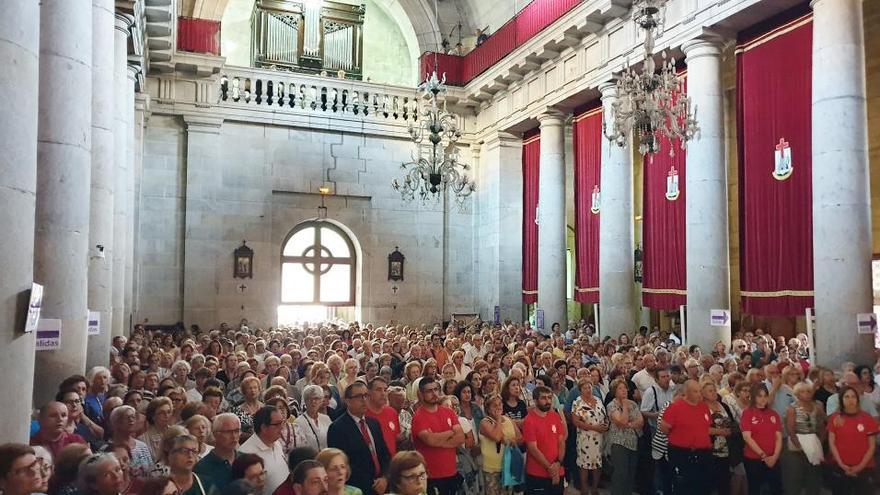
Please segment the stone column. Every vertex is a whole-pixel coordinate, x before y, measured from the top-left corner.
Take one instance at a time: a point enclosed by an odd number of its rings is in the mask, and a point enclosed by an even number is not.
[[[187,324],[214,325],[218,320],[217,298],[210,294],[206,295],[206,290],[212,291],[216,286],[219,261],[227,259],[229,252],[220,253],[220,247],[204,223],[204,218],[213,216],[218,207],[217,200],[222,195],[222,180],[216,169],[220,154],[220,135],[222,119],[194,115],[184,117],[187,137],[186,150],[186,179],[183,284],[183,321]]]
[[[0,397],[6,397],[0,419],[0,437],[5,441],[27,443],[29,436],[28,418],[30,414],[34,379],[34,335],[23,331],[29,290],[33,279],[34,222],[37,178],[37,127],[38,103],[35,97],[39,82],[39,60],[40,6],[38,0],[0,0],[0,57],[0,67],[4,68],[0,80],[0,92],[3,96],[3,103],[0,107],[0,173],[0,223],[3,227],[3,236],[10,242],[5,249],[0,249],[0,269],[4,270],[0,282],[0,318],[3,322],[0,332],[0,362],[5,367],[6,378],[0,381]]]
[[[123,316],[124,320],[123,324],[126,335],[131,328],[134,263],[134,231],[135,209],[136,202],[134,193],[135,185],[135,85],[140,68],[132,65],[127,65],[124,101],[125,105],[123,109],[126,128],[126,143],[125,156],[127,165],[125,171],[125,208],[127,212],[125,219],[125,276],[123,300],[124,310]]]
[[[816,354],[818,363],[835,367],[843,361],[873,363],[873,335],[857,335],[856,313],[872,313],[872,280],[871,273],[872,241],[870,199],[862,0],[813,0],[812,154],[813,170],[813,233],[814,291],[816,322]]]
[[[145,93],[139,93],[135,94],[134,115],[134,201],[133,220],[134,236],[132,257],[134,261],[132,283],[132,317],[135,322],[143,319],[139,317],[139,303],[141,268],[140,241],[141,188],[143,172],[144,140],[145,128],[150,115],[150,95]]]
[[[127,156],[128,136],[131,132],[131,126],[126,121],[127,113],[125,109],[134,102],[127,100],[128,73],[127,64],[128,39],[133,22],[133,18],[127,14],[115,13],[114,48],[114,85],[113,89],[114,107],[114,185],[113,242],[114,248],[112,263],[112,306],[113,310],[112,325],[112,336],[124,335],[127,327],[124,299],[125,292],[126,234],[127,217],[129,213],[126,192],[126,179],[129,168]]]
[[[697,344],[707,353],[719,339],[730,347],[730,326],[710,326],[710,313],[711,309],[730,309],[729,270],[728,206],[724,123],[723,90],[721,75],[721,39],[694,39],[683,44],[688,68],[687,93],[697,111],[700,130],[694,139],[687,144],[687,163],[694,165],[687,168],[686,189],[687,321],[688,344]]]
[[[637,305],[635,301],[633,255],[634,247],[633,172],[632,151],[629,143],[623,147],[603,138],[600,192],[600,244],[599,251],[600,289],[599,316],[602,335],[616,336],[623,332],[633,333],[637,329]],[[610,118],[610,108],[616,97],[616,86],[611,82],[599,85],[606,119]]]
[[[36,352],[35,369],[39,379],[33,396],[37,404],[50,400],[57,390],[57,384],[70,375],[83,372],[86,365],[87,334],[89,217],[91,161],[92,61],[92,12],[90,0],[43,0],[40,11],[40,60],[37,188],[34,261],[35,280],[45,286],[41,317],[61,319],[60,350]]]
[[[495,132],[484,143],[477,169],[477,203],[479,210],[475,239],[480,239],[477,251],[477,292],[481,316],[487,320],[494,319],[494,307],[499,305],[501,321],[523,321],[522,284],[522,141],[519,137],[503,132]]]
[[[558,323],[563,327],[567,327],[566,254],[566,220],[565,207],[564,114],[554,111],[549,111],[539,116],[541,136],[540,143],[540,165],[538,223],[539,227],[538,244],[538,308],[544,311],[544,333],[549,334],[553,323]]]
[[[107,365],[112,331],[112,291],[114,184],[114,138],[113,134],[114,104],[114,51],[106,49],[114,44],[114,0],[92,0],[92,23],[93,29],[92,52],[93,65],[92,74],[92,142],[89,235],[88,304],[90,310],[100,314],[100,334],[88,337],[87,367]]]

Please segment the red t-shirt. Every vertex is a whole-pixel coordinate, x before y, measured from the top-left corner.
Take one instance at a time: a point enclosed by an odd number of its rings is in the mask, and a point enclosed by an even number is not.
[[[670,446],[686,449],[708,449],[712,448],[709,432],[711,421],[711,415],[708,406],[702,402],[693,405],[682,399],[671,403],[663,414],[663,421],[671,426],[668,436],[668,442]]]
[[[870,435],[880,432],[880,426],[875,419],[865,412],[861,411],[853,416],[843,415],[836,413],[832,414],[827,423],[828,432],[835,434],[835,444],[842,462],[848,466],[854,466],[860,463],[868,449]],[[842,426],[836,427],[834,423],[837,417],[841,417],[845,420]],[[873,457],[869,460],[868,467],[874,467],[874,461]]]
[[[775,451],[776,433],[781,431],[782,421],[778,413],[768,407],[764,409],[760,409],[753,407],[749,407],[743,413],[741,421],[741,428],[743,432],[751,432],[752,439],[756,442],[763,452],[768,456],[772,455]],[[747,443],[744,450],[744,457],[750,459],[757,460],[761,458]]]
[[[39,432],[30,438],[30,446],[44,446],[50,453],[56,459],[60,451],[67,445],[76,443],[85,444],[88,442],[78,434],[65,432],[56,441],[51,441],[44,438],[41,434],[43,432]]]
[[[424,407],[419,407],[414,413],[411,429],[415,450],[422,454],[425,459],[429,479],[438,479],[450,477],[457,475],[456,462],[456,452],[455,448],[432,447],[424,443],[418,438],[418,434],[423,431],[429,430],[434,433],[449,431],[453,430],[453,426],[461,425],[455,413],[449,408],[441,406],[434,412],[430,412]]]
[[[528,414],[523,422],[523,439],[526,443],[536,442],[538,448],[543,454],[547,461],[551,464],[559,460],[560,455],[558,441],[559,437],[565,433],[561,419],[558,413],[551,410],[543,418],[536,413]],[[550,473],[531,456],[526,455],[526,475],[544,478],[551,478]],[[564,476],[564,470],[560,466],[559,474]]]
[[[379,413],[375,413],[367,407],[365,415],[369,417],[376,419],[379,423],[381,427],[384,440],[390,455],[392,457],[397,453],[396,442],[397,436],[400,432],[399,417],[396,411],[389,406],[385,406]]]

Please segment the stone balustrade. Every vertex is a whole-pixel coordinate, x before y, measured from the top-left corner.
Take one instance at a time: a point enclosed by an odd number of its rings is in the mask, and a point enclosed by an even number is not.
[[[221,70],[219,80],[218,105],[224,107],[246,107],[272,110],[280,112],[303,113],[330,116],[345,116],[357,118],[396,122],[403,124],[415,123],[419,117],[420,104],[415,89],[374,84],[359,81],[335,79],[268,70],[226,67]]]

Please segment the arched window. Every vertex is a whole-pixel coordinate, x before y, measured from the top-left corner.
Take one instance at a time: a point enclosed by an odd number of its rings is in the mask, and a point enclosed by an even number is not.
[[[355,306],[356,271],[356,254],[353,242],[341,228],[329,221],[313,220],[298,225],[292,230],[283,243],[281,261],[281,305],[333,306]]]

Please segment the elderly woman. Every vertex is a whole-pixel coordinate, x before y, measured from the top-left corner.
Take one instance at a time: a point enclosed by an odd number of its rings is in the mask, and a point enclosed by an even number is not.
[[[502,400],[499,395],[491,395],[485,399],[486,416],[480,424],[480,448],[482,456],[482,469],[485,482],[485,490],[488,495],[502,495],[505,491],[501,484],[501,477],[503,450],[503,445],[518,445],[521,441],[521,434],[511,419],[503,414]]]
[[[139,495],[144,482],[143,478],[132,478],[130,474],[131,454],[127,446],[123,445],[110,446],[108,451],[114,454],[122,467],[123,485],[123,490],[120,492],[124,495]]]
[[[110,446],[125,446],[128,450],[130,456],[129,469],[130,478],[146,478],[154,466],[154,459],[148,446],[142,441],[135,438],[135,434],[137,426],[138,414],[132,407],[123,405],[117,408],[111,413],[109,420],[109,428],[111,433]]]
[[[89,370],[86,376],[90,385],[87,393],[84,399],[84,411],[87,416],[95,422],[99,424],[104,424],[103,409],[103,405],[110,382],[110,373],[108,369],[102,366],[96,366]]]
[[[177,487],[179,495],[209,495],[203,482],[193,470],[198,460],[198,441],[187,433],[170,438],[168,448],[167,461],[171,479]]]
[[[162,437],[166,429],[172,424],[173,410],[172,400],[167,397],[158,397],[150,401],[146,409],[147,429],[140,438],[149,448],[152,459],[159,459],[161,452]]]
[[[174,442],[176,438],[185,435],[189,435],[188,431],[183,426],[177,425],[171,425],[164,433],[162,438],[160,455],[153,469],[150,473],[151,477],[166,476],[170,474],[170,467],[169,460],[171,455],[171,451],[174,446]]]
[[[603,456],[604,433],[608,431],[608,418],[605,407],[593,392],[594,382],[589,378],[581,378],[578,382],[578,388],[580,394],[573,403],[571,411],[571,421],[577,429],[576,446],[577,453],[576,460],[580,475],[581,494],[598,493],[601,476]],[[592,474],[592,483],[588,483],[590,474]]]
[[[262,494],[266,483],[266,472],[263,459],[254,454],[240,454],[231,465],[232,478],[233,482],[237,480],[244,480],[251,484],[255,489],[255,493]]]
[[[284,422],[281,426],[281,437],[279,441],[286,456],[290,451],[297,446],[295,434],[294,419],[290,412],[290,408],[285,396],[275,396],[266,400],[266,405],[274,406],[277,410],[281,412],[284,418]]]
[[[242,403],[231,411],[239,417],[242,425],[242,442],[253,434],[253,416],[264,404],[260,401],[261,383],[257,377],[253,376],[248,376],[242,380],[239,388],[244,399]]]
[[[403,451],[397,453],[390,461],[387,473],[389,492],[398,495],[419,495],[427,492],[427,467],[424,457],[419,453],[415,451]]]
[[[123,490],[124,479],[121,465],[113,454],[107,453],[91,455],[80,463],[77,485],[79,493],[93,495],[119,495]]]
[[[794,385],[795,402],[788,407],[785,416],[785,427],[788,434],[788,449],[790,454],[782,457],[782,466],[783,484],[787,493],[799,494],[803,491],[809,495],[821,493],[821,474],[817,464],[811,463],[800,440],[807,437],[813,442],[807,449],[811,449],[815,452],[817,447],[825,440],[825,414],[823,405],[814,399],[814,387],[810,384],[802,382]]]
[[[181,422],[181,414],[187,403],[187,398],[186,393],[183,387],[174,386],[166,389],[162,395],[163,395],[171,400],[173,408],[171,422],[176,424]]]
[[[644,420],[636,403],[627,398],[628,388],[625,380],[618,378],[611,383],[610,392],[613,398],[607,406],[607,412],[610,419],[610,428],[607,440],[611,446],[611,458],[614,469],[612,477],[612,495],[630,495],[633,490],[638,458],[637,446],[638,438],[641,434]]]
[[[326,495],[362,495],[362,491],[356,487],[345,485],[351,474],[348,456],[343,451],[333,448],[323,449],[316,457],[316,460],[323,465],[327,474],[327,481],[328,489]]]
[[[40,461],[35,454],[34,449],[26,445],[14,443],[0,444],[0,491],[5,495],[29,495],[40,491],[42,483],[42,477]]]
[[[195,382],[189,379],[189,374],[191,370],[190,364],[186,361],[182,360],[177,360],[171,367],[171,377],[177,386],[187,390],[191,389],[195,387]]]
[[[54,399],[66,405],[68,410],[68,423],[65,430],[69,433],[76,433],[87,441],[91,446],[96,446],[100,443],[104,436],[104,429],[84,414],[82,397],[75,391],[71,390],[64,392],[59,392]]]
[[[324,400],[324,391],[322,387],[315,385],[309,385],[303,391],[303,401],[305,408],[304,412],[298,416],[294,422],[295,445],[302,447],[307,446],[319,451],[327,447],[327,432],[332,422],[329,416],[319,412]]]
[[[185,421],[184,425],[188,432],[197,440],[199,447],[199,459],[204,458],[213,448],[213,446],[206,443],[211,433],[211,425],[209,421],[204,415],[196,414]]]
[[[358,373],[360,370],[360,364],[356,359],[350,358],[344,362],[343,372],[344,370],[344,375],[337,380],[336,387],[337,392],[340,396],[343,395],[345,388],[356,380]]]

